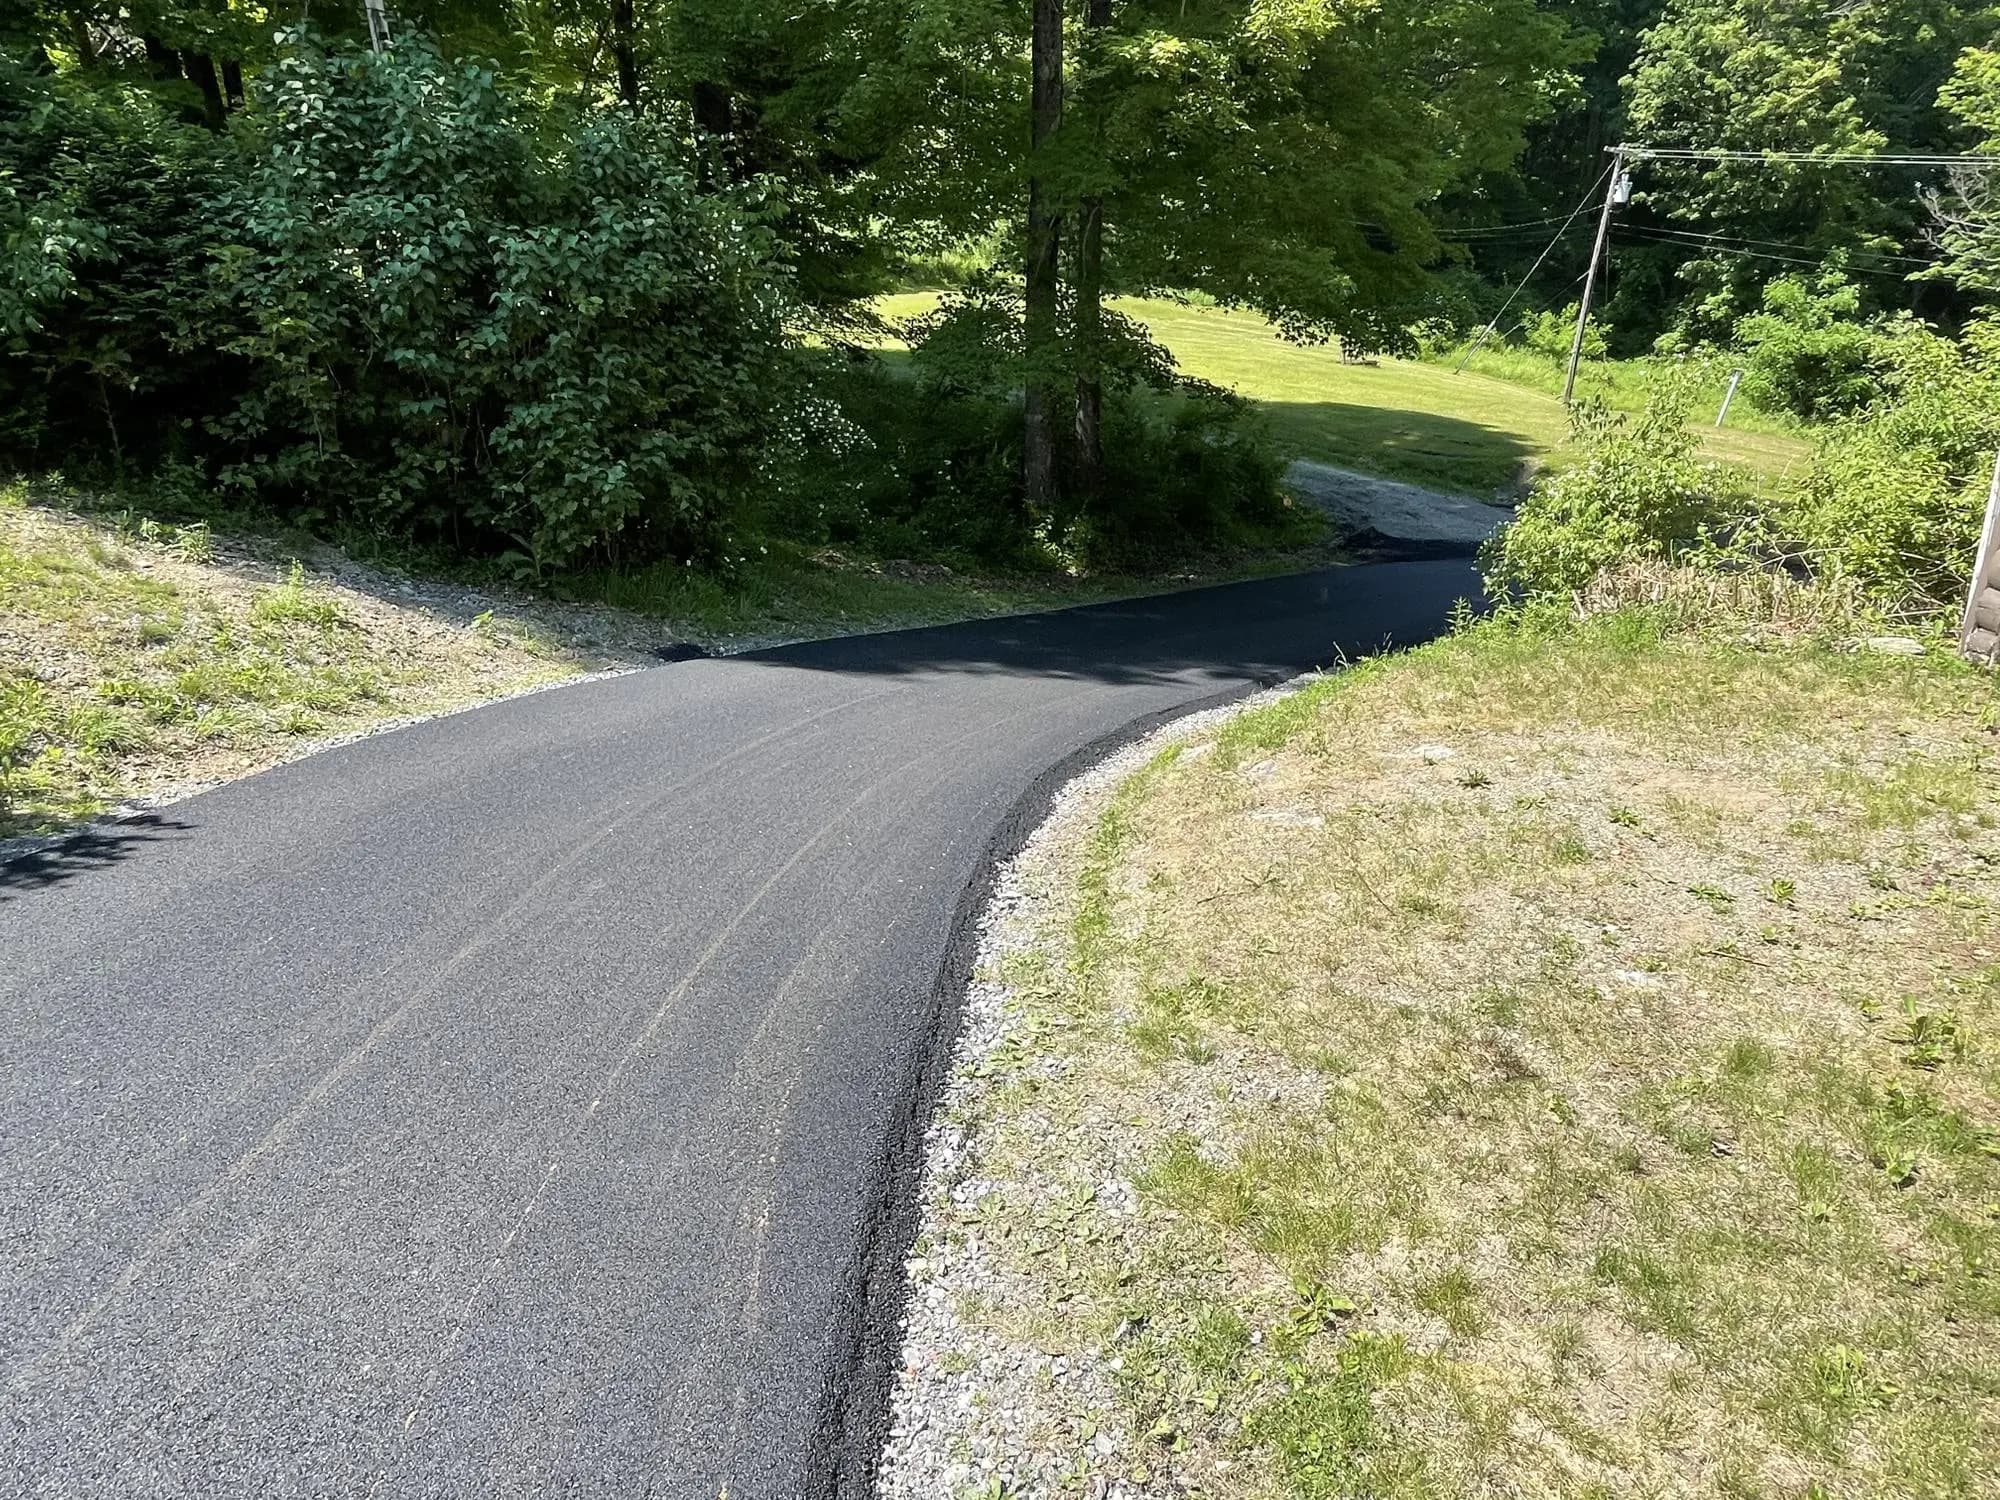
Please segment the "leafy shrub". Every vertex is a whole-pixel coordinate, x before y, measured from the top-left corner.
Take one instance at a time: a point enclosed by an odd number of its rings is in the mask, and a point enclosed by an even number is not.
[[[621,551],[627,556],[698,550],[724,508],[747,492],[772,387],[782,373],[784,286],[760,188],[720,195],[698,191],[680,143],[665,127],[615,112],[541,121],[502,96],[489,67],[447,64],[418,38],[381,57],[298,46],[267,74],[257,160],[218,208],[235,241],[222,250],[216,300],[247,327],[233,346],[259,375],[227,424],[227,480],[308,516],[335,508],[384,529],[494,547],[509,539],[533,569]]]
[[[0,56],[0,377],[0,464],[29,469],[60,463],[85,471],[148,465],[188,441],[198,422],[224,408],[245,377],[241,364],[223,353],[231,327],[203,325],[202,286],[214,230],[206,195],[222,161],[217,140],[204,130],[186,128],[144,88],[118,83],[95,89]]]
[[[1762,310],[1739,319],[1735,327],[1735,343],[1746,356],[1744,391],[1761,408],[1815,422],[1853,413],[1880,391],[1880,367],[1890,355],[1895,336],[1882,324],[1861,321],[1859,290],[1835,273],[1812,282],[1792,274],[1774,279],[1763,289]]]
[[[1806,480],[1781,508],[1779,519],[1819,571],[1853,578],[1884,603],[1956,609],[1969,574],[2000,433],[2000,323],[1975,324],[1961,344],[1927,332],[1911,331],[1894,341],[1892,361],[1881,373],[1882,395],[1824,435]]]
[[[1522,340],[1526,347],[1547,359],[1567,363],[1579,310],[1578,304],[1573,303],[1560,312],[1546,311],[1532,314],[1522,322]],[[1582,355],[1589,359],[1602,359],[1608,352],[1606,325],[1602,318],[1593,318],[1586,327]]]
[[[1605,569],[1625,562],[1669,558],[1706,543],[1745,514],[1743,498],[1729,473],[1699,458],[1699,440],[1686,427],[1697,391],[1691,371],[1678,366],[1663,366],[1639,418],[1632,422],[1594,403],[1579,403],[1572,419],[1585,456],[1574,466],[1540,483],[1508,526],[1489,544],[1483,561],[1494,583],[1533,596],[1574,594]]]
[[[777,528],[803,541],[860,546],[875,554],[939,560],[960,567],[1099,570],[1150,567],[1200,549],[1296,538],[1310,528],[1281,494],[1278,464],[1245,402],[1177,374],[1169,356],[1128,319],[1106,311],[1104,471],[1094,493],[1068,492],[1051,515],[1030,514],[1023,495],[1020,297],[991,278],[978,278],[905,330],[914,347],[910,355],[831,351],[807,356],[809,396],[781,430],[771,481]]]
[[[1038,562],[1020,502],[1021,415],[1017,404],[997,395],[942,389],[868,356],[848,360],[829,355],[810,367],[810,390],[773,482],[776,527],[802,540],[860,547],[882,556],[937,560],[959,568],[1031,568]]]
[[[1030,529],[1041,556],[1066,567],[1103,570],[1151,567],[1192,549],[1252,542],[1294,526],[1278,484],[1280,470],[1246,404],[1229,393],[1181,375],[1171,355],[1137,322],[1109,308],[1102,310],[1098,368],[1104,391],[1104,471],[1095,492],[1072,491],[1052,516],[1027,515],[1019,489],[1021,418],[1016,394],[1025,377],[1019,290],[986,280],[965,286],[916,327],[913,366],[919,385],[935,399],[985,404],[990,414],[1006,414],[992,430],[1006,434],[1006,446],[992,448],[994,479],[1004,479],[1008,501],[1004,510]]]
[[[1317,528],[1313,520],[1292,508],[1280,485],[1283,467],[1246,403],[1228,393],[1197,388],[1162,413],[1157,405],[1128,396],[1107,404],[1105,431],[1106,474],[1104,487],[1074,522],[1075,545],[1094,567],[1135,570],[1161,567],[1186,556],[1187,548],[1210,549],[1306,540]]]

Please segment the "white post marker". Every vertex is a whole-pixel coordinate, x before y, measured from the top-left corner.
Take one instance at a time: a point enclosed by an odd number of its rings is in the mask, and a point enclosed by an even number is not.
[[[1996,455],[1994,475],[1990,486],[1981,537],[1961,622],[1960,640],[1962,654],[1991,663],[2000,651],[2000,561],[1995,558],[1996,529],[2000,529],[2000,455]]]
[[[1731,404],[1745,372],[1741,367],[1732,370],[1724,397],[1714,424],[1718,428],[1722,427]]]
[[[388,19],[383,0],[364,0],[364,7],[370,38],[371,50],[378,55],[383,52],[392,44]]]

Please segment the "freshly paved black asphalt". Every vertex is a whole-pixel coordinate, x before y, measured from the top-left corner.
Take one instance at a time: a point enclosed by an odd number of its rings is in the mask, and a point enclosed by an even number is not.
[[[685,663],[525,698],[352,744],[191,799],[143,821],[0,871],[0,1495],[112,1497],[790,1497],[846,1491],[863,1472],[893,1326],[901,1174],[980,873],[1027,821],[1059,762],[1153,714],[1436,630],[1477,581],[1463,562],[1337,570],[1092,609]]]

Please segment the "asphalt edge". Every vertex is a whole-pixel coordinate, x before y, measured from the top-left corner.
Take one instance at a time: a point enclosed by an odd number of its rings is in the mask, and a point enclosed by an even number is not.
[[[903,1267],[920,1227],[927,1132],[952,1067],[963,1002],[980,951],[980,919],[993,897],[1001,869],[1020,853],[1070,783],[1121,749],[1184,717],[1234,703],[1297,679],[1275,673],[1137,718],[1068,754],[1034,779],[1005,815],[984,849],[954,908],[942,961],[925,1002],[915,1063],[901,1093],[891,1139],[870,1189],[859,1254],[844,1279],[845,1293],[836,1314],[833,1358],[820,1396],[807,1465],[811,1500],[871,1500],[887,1429],[909,1290]]]

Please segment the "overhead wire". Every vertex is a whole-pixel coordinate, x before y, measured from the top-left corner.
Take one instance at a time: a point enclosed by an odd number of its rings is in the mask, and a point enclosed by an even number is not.
[[[1616,163],[1610,165],[1600,174],[1528,271],[1516,284],[1513,291],[1489,324],[1469,345],[1454,373],[1461,373],[1472,356],[1497,327],[1499,323],[1575,221],[1597,196],[1598,188],[1610,177]]]
[[[1719,244],[1709,247],[1714,253],[1810,268],[1822,268],[1826,260],[1780,255]],[[1614,241],[1623,236],[1628,244],[1633,238],[1684,249],[1694,248],[1683,240],[1665,238],[1653,231],[1643,227],[1626,225],[1615,227],[1612,233]],[[1855,273],[1907,280],[1914,273],[1881,266],[1850,265],[1845,268]]]
[[[1792,164],[1801,165],[1932,166],[1973,166],[2000,167],[2000,156],[1971,154],[1745,151],[1711,148],[1648,147],[1627,145],[1621,148],[1627,161],[1649,159]]]
[[[1459,228],[1436,228],[1435,232],[1442,238],[1456,238],[1475,237],[1533,231],[1551,223],[1569,223],[1575,218],[1573,214],[1569,216],[1551,216],[1546,218],[1487,226],[1471,226]]]
[[[1807,244],[1761,239],[1753,237],[1721,234],[1666,226],[1635,226],[1653,233],[1696,241],[1716,242],[1740,246],[1758,246],[1799,251],[1811,255],[1851,254],[1881,261],[1893,261],[1918,266],[1928,266],[1936,263],[1932,260],[1889,252],[1857,249],[1827,250]]]

